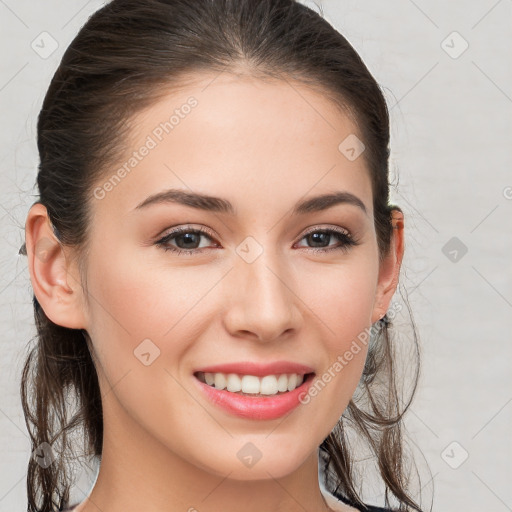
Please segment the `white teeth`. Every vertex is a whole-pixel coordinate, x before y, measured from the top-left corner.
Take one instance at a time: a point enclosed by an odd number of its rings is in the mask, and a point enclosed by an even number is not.
[[[267,395],[275,395],[278,391],[277,382],[277,378],[273,374],[268,376],[264,376],[261,380],[259,393]]]
[[[242,392],[247,393],[253,393],[255,394],[260,392],[260,380],[258,377],[250,375],[244,375],[241,380],[241,388]]]
[[[225,375],[222,373],[215,373],[214,376],[214,383],[216,388],[219,389],[223,389],[226,387],[227,381]]]
[[[241,380],[237,374],[228,374],[227,377],[227,390],[231,392],[238,392],[242,390],[242,387]]]
[[[286,374],[281,374],[277,380],[277,388],[279,392],[284,392],[288,390],[288,378]]]
[[[259,377],[251,375],[240,375],[232,373],[228,374],[220,373],[204,373],[199,372],[199,377],[203,382],[218,389],[226,389],[231,392],[240,392],[250,394],[275,395],[280,392],[292,391],[302,384],[304,379],[304,375],[296,374],[291,374],[269,375],[263,377]]]
[[[288,391],[295,389],[297,382],[297,375],[295,374],[291,374],[288,380]]]

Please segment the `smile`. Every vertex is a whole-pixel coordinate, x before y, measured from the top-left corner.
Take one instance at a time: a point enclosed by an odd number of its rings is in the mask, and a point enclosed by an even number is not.
[[[268,375],[261,377],[250,375],[244,375],[233,373],[228,374],[220,372],[215,373],[209,372],[196,372],[195,376],[202,382],[210,386],[220,390],[227,389],[228,392],[236,393],[242,395],[264,395],[269,396],[286,393],[292,391],[301,385],[303,382],[305,375],[296,373],[275,375]]]
[[[270,420],[279,418],[291,412],[301,404],[300,397],[306,395],[316,373],[298,374],[276,374],[260,376],[214,372],[195,372],[193,380],[209,403],[226,413],[250,420]]]

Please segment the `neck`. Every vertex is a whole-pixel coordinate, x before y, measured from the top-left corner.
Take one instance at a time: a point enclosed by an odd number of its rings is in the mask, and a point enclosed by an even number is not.
[[[325,512],[330,510],[319,487],[317,450],[313,451],[295,471],[276,479],[270,470],[265,471],[268,477],[255,480],[237,480],[230,477],[230,472],[218,475],[187,460],[164,445],[130,417],[114,397],[114,393],[109,393],[103,409],[104,426],[103,445],[100,469],[94,488],[88,497],[75,512],[124,512],[128,510],[143,510],[147,512],[238,512],[242,510],[246,512],[276,511],[283,512]]]

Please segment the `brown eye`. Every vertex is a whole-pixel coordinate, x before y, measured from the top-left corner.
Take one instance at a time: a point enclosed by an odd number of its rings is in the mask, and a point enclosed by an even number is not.
[[[348,232],[336,229],[315,229],[317,230],[312,230],[305,234],[301,240],[307,240],[311,247],[306,247],[306,249],[312,250],[318,252],[323,252],[340,249],[347,251],[352,246],[357,245],[357,242]],[[329,248],[329,243],[332,238],[338,238],[339,244]]]
[[[190,255],[201,252],[204,247],[200,247],[201,239],[205,238],[211,241],[213,240],[212,236],[204,229],[194,229],[185,227],[176,229],[167,234],[156,242],[154,243],[166,251],[171,251],[180,254],[184,253]],[[170,241],[174,241],[173,245]]]

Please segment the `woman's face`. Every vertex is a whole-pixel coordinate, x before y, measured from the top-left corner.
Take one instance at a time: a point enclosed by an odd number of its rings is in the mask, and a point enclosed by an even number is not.
[[[85,297],[84,325],[92,340],[103,396],[106,427],[121,436],[130,431],[155,438],[168,452],[212,473],[242,480],[284,476],[302,464],[328,435],[347,406],[361,376],[368,347],[360,341],[355,350],[354,340],[386,311],[377,308],[380,290],[378,249],[373,216],[371,182],[354,124],[326,98],[297,83],[268,82],[224,75],[202,75],[194,85],[175,91],[137,116],[131,124],[130,150],[96,187],[90,200],[93,212],[86,272],[88,293]],[[314,379],[303,384],[301,399],[274,396],[272,405],[255,412],[249,401],[262,399],[237,395],[241,405],[232,401],[233,391],[213,391],[213,399],[195,374],[199,369],[245,362],[265,365],[277,362],[304,365],[302,370],[285,367],[260,368],[262,376],[314,372]],[[297,209],[299,205],[323,194],[339,194],[339,201],[325,201]],[[257,370],[232,367],[223,373],[255,374]],[[182,192],[152,201],[147,199],[171,190]],[[317,393],[305,393],[328,372]],[[167,236],[177,228],[186,228],[186,234]],[[214,401],[228,395],[227,408]],[[220,198],[216,200],[196,199],[196,194]]]

